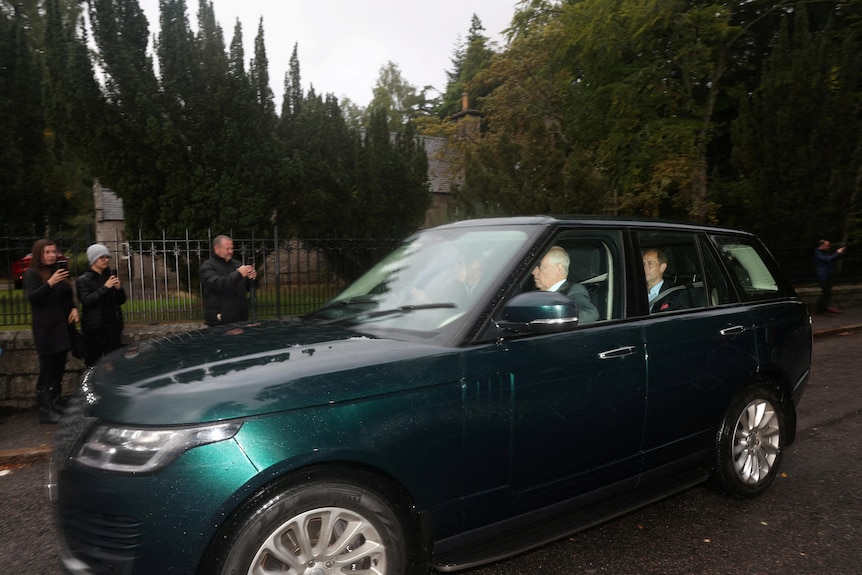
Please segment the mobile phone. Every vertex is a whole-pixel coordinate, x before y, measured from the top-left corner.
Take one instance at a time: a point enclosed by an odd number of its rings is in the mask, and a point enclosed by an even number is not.
[[[58,270],[61,269],[68,269],[68,261],[64,260],[61,260],[57,262],[57,266]]]
[[[118,274],[118,270],[116,269],[111,269],[110,274],[112,276],[117,276]]]

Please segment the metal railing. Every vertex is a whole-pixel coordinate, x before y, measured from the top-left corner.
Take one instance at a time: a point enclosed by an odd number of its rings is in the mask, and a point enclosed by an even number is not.
[[[234,237],[234,258],[244,263],[254,261],[259,279],[250,308],[255,319],[301,315],[314,310],[340,292],[350,280],[396,246],[398,239],[278,239],[278,228],[273,228],[267,237]],[[199,264],[211,256],[212,236],[204,238],[169,238],[164,234],[159,238],[146,238],[139,232],[136,239],[115,238],[104,242],[113,256],[111,265],[117,269],[127,294],[127,301],[123,308],[125,322],[139,324],[196,321],[203,320],[203,296],[198,274]],[[22,290],[11,273],[15,262],[30,252],[37,237],[0,236],[0,327],[29,326],[31,321],[30,307]],[[796,286],[815,285],[812,260],[813,250],[781,250],[774,253],[786,274]],[[76,278],[88,268],[85,252],[88,244],[83,238],[54,236],[60,252],[68,258],[71,275]],[[838,281],[842,283],[862,282],[862,253],[851,249],[841,264]]]
[[[312,311],[336,295],[361,271],[397,245],[398,239],[279,239],[277,228],[267,237],[233,237],[235,259],[245,263],[253,262],[258,271],[258,283],[251,293],[250,304],[252,319],[301,315]],[[198,275],[200,264],[211,256],[212,238],[169,238],[163,234],[161,238],[145,238],[140,232],[136,239],[116,238],[103,242],[112,254],[112,268],[117,270],[127,295],[123,310],[126,324],[138,324],[203,321],[203,294]],[[0,237],[0,326],[30,326],[30,305],[11,272],[15,262],[29,253],[36,238]],[[77,277],[89,267],[86,258],[87,242],[78,238],[52,237],[57,243],[59,251],[69,260],[70,276]]]

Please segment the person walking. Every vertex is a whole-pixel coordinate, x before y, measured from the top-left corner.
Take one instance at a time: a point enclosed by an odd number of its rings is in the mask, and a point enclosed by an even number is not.
[[[84,361],[88,367],[94,365],[96,361],[106,354],[122,346],[122,332],[125,325],[121,307],[126,302],[126,294],[119,277],[110,268],[111,257],[108,248],[100,243],[89,246],[86,252],[90,268],[83,274],[78,277],[76,283],[77,295],[82,307],[82,318],[81,322],[84,339]]]
[[[814,253],[814,265],[816,278],[821,288],[821,293],[816,306],[816,314],[834,314],[841,313],[840,310],[830,306],[831,302],[832,289],[836,272],[836,267],[835,262],[845,254],[846,247],[842,246],[832,253],[830,253],[831,243],[829,240],[821,239]]]
[[[40,423],[58,423],[61,414],[59,403],[62,392],[62,383],[68,352],[71,346],[69,330],[78,320],[78,309],[74,306],[72,285],[66,266],[58,266],[56,242],[48,238],[38,240],[34,243],[31,260],[22,282],[32,313],[32,331],[39,362],[39,372],[36,389]]]
[[[219,235],[213,239],[213,255],[202,263],[199,269],[200,279],[203,287],[205,304],[205,324],[213,326],[249,320],[249,303],[247,295],[257,277],[254,265],[244,265],[233,259],[233,241],[229,236]]]

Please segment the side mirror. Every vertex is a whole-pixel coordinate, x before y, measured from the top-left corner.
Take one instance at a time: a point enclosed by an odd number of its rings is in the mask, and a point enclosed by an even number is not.
[[[504,304],[503,313],[504,320],[496,322],[498,328],[504,331],[519,333],[554,333],[566,331],[578,326],[578,311],[577,304],[565,295],[554,292],[535,291],[517,295]]]

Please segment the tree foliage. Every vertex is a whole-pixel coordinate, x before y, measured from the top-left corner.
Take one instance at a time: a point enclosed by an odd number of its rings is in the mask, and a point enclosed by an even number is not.
[[[466,94],[468,102],[475,107],[489,93],[492,87],[480,81],[474,81],[480,72],[488,66],[494,54],[489,38],[483,34],[485,29],[477,15],[473,14],[471,18],[471,24],[466,39],[456,45],[451,59],[453,68],[447,72],[447,85],[434,111],[438,117],[449,117],[461,111],[463,107],[463,99]]]
[[[287,74],[281,118],[276,114],[269,76],[263,20],[259,21],[252,58],[245,58],[242,25],[236,21],[228,44],[210,0],[197,0],[196,29],[190,25],[186,0],[160,0],[159,30],[150,53],[150,29],[137,0],[93,0],[88,4],[90,29],[77,25],[77,12],[60,9],[62,0],[46,0],[44,64],[24,61],[33,74],[15,71],[15,81],[29,81],[36,94],[44,86],[46,102],[30,97],[33,115],[26,119],[32,148],[26,156],[33,159],[48,154],[60,169],[69,169],[65,157],[82,158],[95,178],[116,191],[124,201],[128,226],[150,233],[164,230],[170,234],[270,230],[273,223],[312,235],[406,235],[419,225],[429,201],[427,170],[415,175],[422,150],[403,144],[403,138],[416,138],[406,123],[409,113],[393,124],[393,150],[374,144],[381,138],[347,126],[335,97],[302,92],[296,48]],[[43,181],[4,182],[4,197],[25,196],[34,189],[65,191],[57,171],[23,166],[19,177],[38,173]],[[392,64],[390,110],[408,103],[412,90]],[[13,49],[15,19],[5,18],[3,40]],[[9,52],[29,59],[36,53],[31,44]],[[45,208],[33,202],[33,219],[45,216]],[[23,157],[21,146],[0,152]]]
[[[861,3],[757,0],[738,4],[700,0],[526,0],[521,2],[509,29],[509,43],[472,80],[492,87],[479,106],[483,119],[483,133],[466,146],[465,180],[455,193],[468,214],[510,214],[536,211],[619,213],[732,224],[756,230],[774,243],[808,245],[817,237],[851,237],[859,232],[860,145],[860,67],[857,35]]]
[[[7,226],[57,228],[67,212],[83,209],[82,183],[96,178],[122,195],[130,227],[174,232],[268,228],[273,223],[302,235],[370,237],[403,236],[420,225],[430,200],[426,158],[415,132],[446,137],[459,214],[492,215],[545,212],[631,214],[720,223],[753,229],[773,245],[809,247],[820,236],[851,242],[861,240],[862,136],[861,2],[857,0],[752,0],[735,4],[714,0],[523,0],[518,3],[503,48],[491,44],[474,14],[465,40],[456,45],[445,91],[431,99],[432,87],[413,87],[393,61],[382,66],[367,109],[301,87],[298,47],[294,47],[279,116],[271,93],[262,19],[258,24],[253,53],[247,60],[239,21],[227,43],[210,0],[197,1],[197,29],[191,27],[185,0],[162,0],[155,42],[137,0],[90,0],[86,28],[77,0],[0,0],[0,140],[2,223]]]
[[[0,202],[4,206],[0,213],[0,223],[6,233],[52,234],[73,220],[70,216],[86,206],[89,199],[81,185],[83,167],[80,161],[58,136],[57,112],[62,111],[45,79],[57,71],[45,67],[46,54],[57,49],[51,42],[62,45],[64,38],[62,28],[55,38],[52,30],[46,30],[46,19],[35,2],[2,2],[0,6],[0,124],[3,128],[0,138]],[[57,0],[48,0],[44,10],[56,20],[63,19],[73,24],[79,12],[76,4],[62,4]],[[64,68],[75,71],[77,53],[64,51],[62,55]]]

